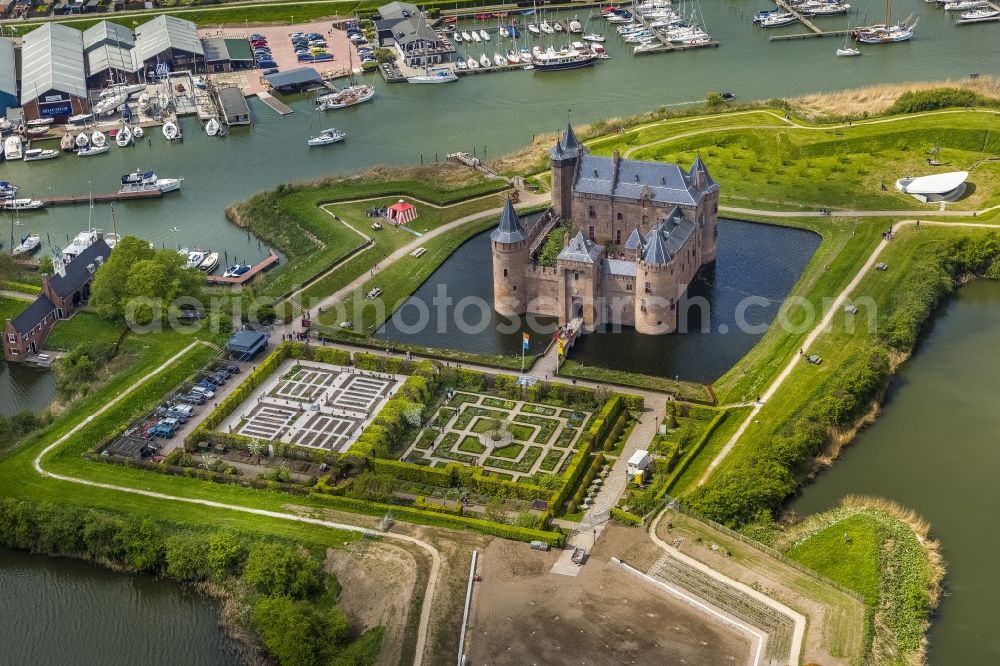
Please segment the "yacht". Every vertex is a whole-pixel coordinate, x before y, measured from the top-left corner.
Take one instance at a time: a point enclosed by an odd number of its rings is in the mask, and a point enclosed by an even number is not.
[[[197,267],[198,270],[206,273],[211,273],[218,267],[219,261],[219,254],[216,252],[211,252],[206,255],[201,263]]]
[[[220,124],[216,118],[210,118],[204,126],[204,130],[208,136],[215,136],[219,134]]]
[[[45,118],[40,118],[27,121],[25,124],[26,127],[32,127],[47,126],[53,124],[55,118],[49,117]]]
[[[185,249],[180,252],[187,255],[187,261],[186,268],[198,268],[205,258],[207,253],[205,250],[195,249],[189,252]]]
[[[570,33],[580,33],[583,31],[583,27],[577,17],[574,17],[568,24]]]
[[[760,27],[764,28],[781,27],[793,24],[799,21],[799,18],[794,14],[790,12],[779,12],[775,13],[771,13],[760,19],[757,23]]]
[[[35,210],[42,209],[45,205],[44,201],[35,200],[28,198],[19,198],[17,199],[9,199],[3,200],[0,204],[4,210]]]
[[[870,44],[882,44],[904,42],[913,38],[918,19],[909,24],[909,19],[896,23],[892,23],[892,0],[886,0],[885,18],[884,23],[865,27],[858,27],[851,33],[855,40],[861,43]]]
[[[436,84],[457,81],[458,77],[452,72],[446,68],[440,68],[435,70],[431,69],[425,70],[425,74],[413,76],[406,79],[408,83],[419,84]]]
[[[482,39],[478,31],[474,30],[471,33],[471,37],[473,42],[477,43],[481,43]]]
[[[68,117],[68,123],[72,125],[83,125],[91,121],[94,117],[92,113],[82,113]]]
[[[311,147],[328,145],[343,141],[346,137],[346,133],[340,130],[333,128],[322,130],[318,136],[312,137],[307,140],[307,145]]]
[[[14,197],[17,194],[19,187],[8,181],[0,181],[0,199],[6,199]]]
[[[540,27],[536,24],[527,24],[528,31],[537,36],[541,34]]]
[[[241,277],[251,270],[252,266],[248,265],[235,264],[230,267],[223,273],[223,277]]]
[[[82,148],[77,151],[77,156],[90,156],[102,154],[107,153],[110,149],[108,145],[106,145],[99,147],[93,146]]]
[[[463,31],[461,34],[462,40],[466,41],[467,42],[472,42],[473,40],[472,35],[467,31]]]
[[[134,172],[121,176],[121,187],[119,192],[123,194],[154,191],[158,191],[165,193],[181,189],[180,188],[181,179],[168,179],[160,178],[152,171],[144,171],[139,169]]]
[[[569,49],[558,52],[551,50],[534,57],[533,64],[536,71],[554,71],[579,68],[591,66],[597,58],[591,53],[582,52],[575,49]]]
[[[167,121],[162,128],[162,132],[164,136],[168,141],[172,141],[180,137],[179,127],[173,121]]]
[[[24,155],[23,159],[25,162],[47,160],[57,158],[60,154],[58,150],[52,149],[47,149],[31,148],[24,151]]]
[[[320,110],[334,110],[356,105],[372,100],[375,95],[375,86],[364,84],[353,84],[334,93],[322,96],[316,99]]]
[[[116,144],[120,147],[125,147],[129,145],[133,142],[133,135],[131,130],[127,125],[123,125],[116,134],[115,139]]]
[[[499,26],[498,32],[501,38],[510,38],[511,34],[508,28],[504,26]]]
[[[466,62],[468,70],[475,70],[479,68],[479,64],[476,59],[469,57]]]
[[[991,20],[991,19],[1000,18],[1000,10],[986,8],[984,9],[979,9],[961,14],[960,19],[963,21],[969,21],[973,22]]]
[[[506,56],[507,63],[511,65],[515,65],[520,64],[520,57],[518,53],[513,49],[509,49]]]
[[[480,29],[479,33],[482,39],[487,42],[491,40],[489,33],[484,29]]]
[[[98,147],[104,146],[107,140],[106,136],[99,130],[95,130],[90,136],[90,141],[91,145]]]
[[[604,42],[606,38],[603,35],[595,33],[587,33],[582,36],[583,41],[598,42]]]
[[[485,53],[480,56],[479,61],[481,68],[487,68],[491,67],[491,62],[489,57]]]
[[[493,60],[494,64],[498,67],[502,67],[506,65],[507,61],[505,56],[498,52],[494,54]]]
[[[23,148],[21,138],[15,135],[13,135],[6,138],[3,145],[4,149],[4,158],[9,161],[22,159],[23,155]]]
[[[22,238],[20,244],[12,249],[11,254],[14,256],[18,256],[32,253],[38,249],[40,245],[40,237],[36,234],[30,234]]]
[[[554,34],[555,30],[546,20],[543,20],[539,27],[543,33],[548,34]]]
[[[957,1],[944,3],[944,11],[966,11],[988,7],[988,4],[986,0],[955,0]]]

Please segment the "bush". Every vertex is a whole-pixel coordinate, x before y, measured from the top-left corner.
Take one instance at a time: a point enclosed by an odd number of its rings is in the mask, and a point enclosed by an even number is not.
[[[642,526],[642,519],[641,517],[617,508],[612,508],[610,511],[611,518],[627,526],[636,527]]]
[[[317,564],[308,557],[287,546],[273,543],[255,543],[249,550],[242,574],[244,580],[262,594],[274,596],[283,596],[302,599],[320,588],[320,578]]]
[[[446,505],[435,502],[428,502],[424,496],[417,496],[412,503],[413,508],[421,510],[436,512],[454,515],[463,515],[463,508],[461,504],[453,506]]]
[[[266,597],[259,600],[253,610],[252,619],[265,645],[283,666],[310,666],[321,663],[326,663],[335,652],[335,648],[344,642],[349,633],[349,625],[342,612],[334,607],[324,612],[305,602],[297,602],[285,597]]]
[[[982,106],[995,106],[996,103],[970,90],[944,87],[926,90],[909,91],[902,94],[887,111],[888,115],[914,113],[946,108]]]
[[[209,573],[209,568],[207,558],[208,546],[200,536],[189,534],[176,534],[167,539],[165,545],[166,573],[171,577],[183,582],[191,582],[201,580],[207,577]]]

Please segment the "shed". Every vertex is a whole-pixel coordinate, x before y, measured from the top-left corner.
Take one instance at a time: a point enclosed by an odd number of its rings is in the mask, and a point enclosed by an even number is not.
[[[155,70],[162,64],[172,71],[188,70],[196,72],[204,67],[205,57],[204,47],[197,33],[196,25],[190,21],[167,15],[161,15],[139,26],[136,30],[136,47],[139,59],[147,69]]]
[[[396,203],[389,207],[387,211],[387,218],[392,221],[398,224],[405,224],[418,218],[418,212],[415,206],[401,199]]]
[[[44,117],[64,120],[72,115],[84,112],[87,108],[86,95],[85,64],[82,32],[58,23],[46,23],[24,36],[22,47],[21,104],[28,120]]]
[[[233,69],[251,68],[254,64],[254,59],[250,44],[246,39],[238,39],[228,38],[224,40],[229,56],[231,65]]]
[[[649,450],[637,449],[628,460],[628,468],[627,472],[630,477],[638,475],[644,472],[648,467],[651,461]]]
[[[0,115],[5,115],[8,108],[13,108],[18,106],[15,54],[13,41],[0,37]]]
[[[224,120],[227,125],[247,125],[251,124],[250,109],[240,89],[236,87],[227,87],[218,91],[218,96]]]
[[[226,345],[226,349],[231,358],[242,361],[250,360],[266,348],[268,342],[269,336],[265,333],[249,330],[244,330],[236,333],[229,339]]]
[[[321,76],[315,69],[308,67],[302,67],[263,76],[265,80],[272,88],[279,91],[288,92],[300,90],[314,84],[322,84],[323,80]]]

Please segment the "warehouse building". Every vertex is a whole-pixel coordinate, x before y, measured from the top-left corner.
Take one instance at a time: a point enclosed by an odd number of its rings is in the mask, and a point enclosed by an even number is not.
[[[65,122],[69,116],[85,112],[88,107],[85,65],[82,33],[78,30],[57,23],[46,23],[24,36],[22,48],[21,102],[26,120],[53,118],[58,122]]]
[[[205,50],[194,23],[171,16],[161,15],[136,28],[136,47],[137,56],[146,72],[147,80],[153,80],[157,74],[158,67],[165,67],[167,71],[190,71],[194,73],[205,72]]]
[[[0,38],[0,116],[5,116],[8,109],[18,107],[17,82],[17,74],[15,56],[15,50],[13,42],[7,39]]]
[[[249,42],[245,39],[207,38],[202,40],[207,71],[211,73],[228,72],[254,68],[254,59]]]
[[[143,68],[135,49],[135,35],[126,27],[107,21],[102,21],[83,32],[83,44],[87,67],[87,82],[90,88],[101,88],[111,83],[134,83],[140,80],[140,73]]]

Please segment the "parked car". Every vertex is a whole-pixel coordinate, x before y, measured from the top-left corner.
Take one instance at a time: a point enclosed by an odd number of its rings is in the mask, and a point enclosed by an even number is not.
[[[217,380],[223,384],[227,382],[230,376],[226,373],[217,371],[209,375],[213,380]]]
[[[588,556],[586,549],[580,547],[575,548],[571,559],[573,563],[582,566],[585,562]]]
[[[207,388],[211,387],[212,388],[216,387],[221,386],[224,382],[217,377],[210,375],[202,379],[198,384]]]
[[[206,401],[207,397],[200,393],[193,392],[179,396],[178,400],[187,404],[192,405],[196,404],[201,405]]]
[[[273,61],[267,60],[262,60],[257,63],[258,67],[262,68],[273,69],[276,71],[277,63]]]
[[[172,438],[174,431],[173,429],[167,426],[157,425],[148,430],[146,433],[152,437]]]
[[[197,385],[191,388],[193,393],[198,393],[205,396],[206,399],[210,399],[214,397],[215,393],[214,391],[203,386]]]
[[[273,67],[266,69],[261,73],[264,75],[274,74],[279,72],[279,69],[276,67]]]
[[[226,370],[232,374],[240,374],[241,370],[240,366],[234,363],[225,366]]]

